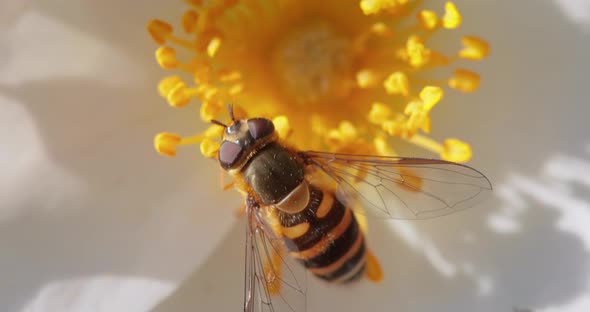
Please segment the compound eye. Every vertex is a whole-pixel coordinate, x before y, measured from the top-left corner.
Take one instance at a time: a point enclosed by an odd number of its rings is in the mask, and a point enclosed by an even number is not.
[[[222,168],[227,169],[232,168],[240,157],[243,152],[243,147],[233,142],[225,141],[221,144],[218,155],[219,162]]]
[[[273,133],[275,128],[273,123],[269,120],[264,118],[254,118],[248,120],[249,131],[253,139],[258,139],[269,135]]]

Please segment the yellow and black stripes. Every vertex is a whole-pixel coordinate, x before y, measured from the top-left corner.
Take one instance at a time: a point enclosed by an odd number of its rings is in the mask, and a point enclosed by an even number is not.
[[[293,215],[279,210],[278,215],[286,245],[291,252],[291,256],[299,260],[312,273],[325,280],[342,282],[355,279],[361,275],[364,270],[366,249],[362,232],[351,210],[346,207],[331,193],[322,191],[310,186],[310,199],[305,209]]]

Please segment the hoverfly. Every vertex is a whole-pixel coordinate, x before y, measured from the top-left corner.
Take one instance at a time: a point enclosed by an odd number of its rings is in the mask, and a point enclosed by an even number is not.
[[[306,307],[306,270],[321,279],[335,283],[347,283],[358,279],[365,275],[371,280],[378,280],[382,277],[379,264],[368,248],[362,231],[353,211],[394,219],[423,219],[446,215],[471,206],[480,193],[492,189],[490,181],[482,173],[468,166],[441,160],[342,154],[295,150],[279,140],[272,121],[264,118],[236,119],[230,106],[231,125],[227,125],[215,120],[211,121],[225,128],[217,158],[221,168],[231,175],[237,188],[245,196],[246,244],[244,311],[304,311]]]

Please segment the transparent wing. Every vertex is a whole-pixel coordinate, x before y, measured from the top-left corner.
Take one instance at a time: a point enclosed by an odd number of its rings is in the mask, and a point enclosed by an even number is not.
[[[275,236],[267,223],[259,212],[261,208],[252,198],[248,198],[246,204],[247,227],[246,238],[245,278],[244,311],[248,312],[255,311],[259,312],[284,311],[300,312],[306,310],[306,288],[307,284],[305,268],[288,256],[283,241]]]
[[[493,186],[484,174],[468,166],[441,160],[414,158],[390,157],[327,153],[310,151],[299,154],[307,164],[318,168],[337,183],[337,196],[354,209],[364,208],[358,211],[371,214],[382,218],[405,219],[423,219],[432,218],[452,213],[475,205],[482,197],[481,195],[491,190]]]

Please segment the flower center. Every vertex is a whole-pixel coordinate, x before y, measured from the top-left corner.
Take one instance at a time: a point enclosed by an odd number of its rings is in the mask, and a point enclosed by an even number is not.
[[[273,69],[282,91],[292,98],[297,104],[304,105],[319,103],[327,99],[333,100],[345,97],[349,94],[354,85],[353,74],[353,51],[350,39],[337,33],[326,22],[307,23],[302,27],[295,28],[292,32],[282,37],[271,53]]]

